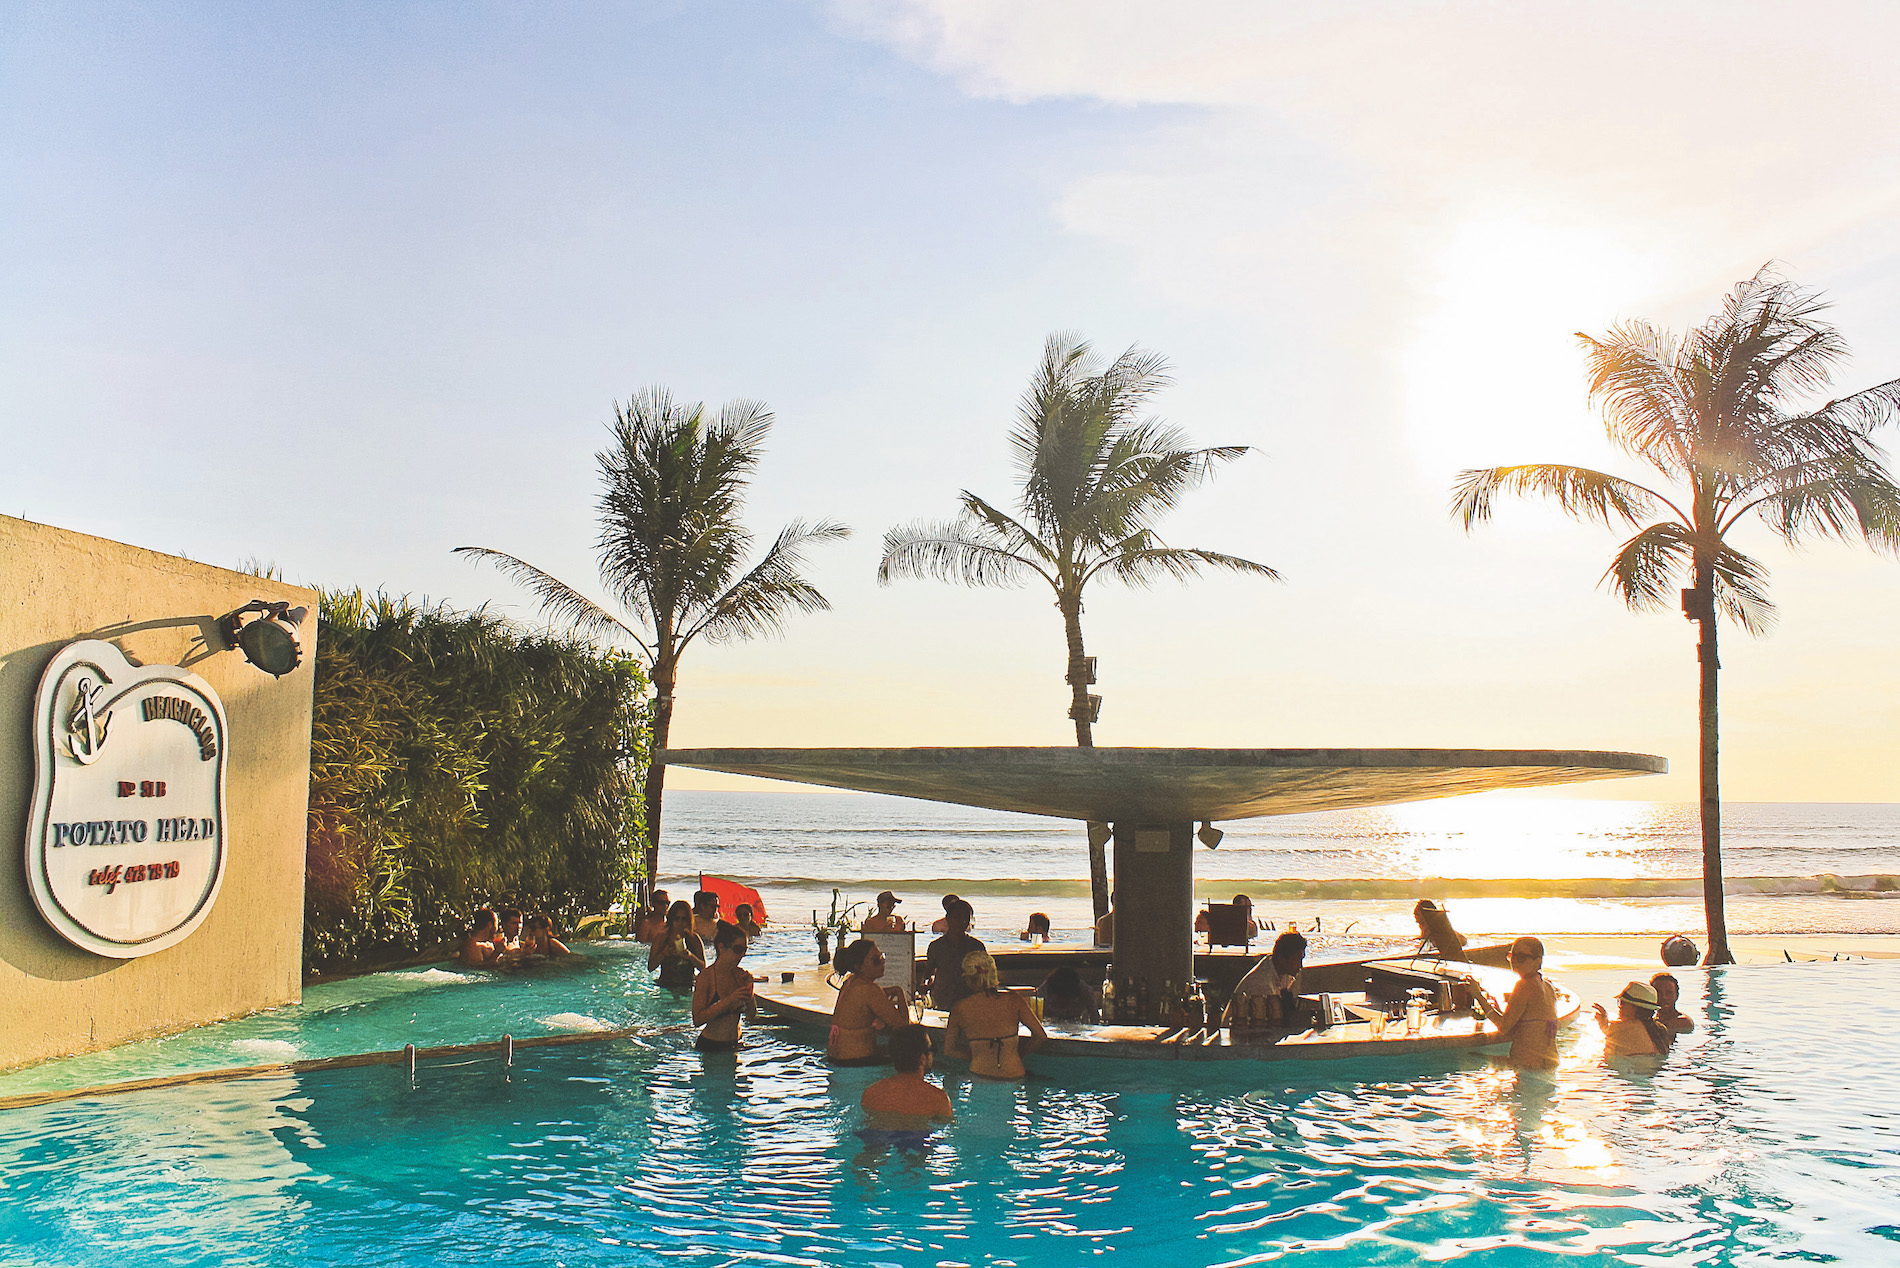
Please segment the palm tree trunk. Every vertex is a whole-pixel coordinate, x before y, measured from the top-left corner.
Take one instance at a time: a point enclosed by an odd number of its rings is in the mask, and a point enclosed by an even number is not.
[[[674,705],[675,668],[672,664],[656,660],[653,669],[653,683],[655,690],[655,706],[649,746],[649,765],[644,785],[645,834],[644,849],[644,886],[648,893],[657,884],[665,770],[664,754],[667,746]]]
[[[1093,748],[1088,682],[1085,667],[1086,658],[1080,620],[1080,598],[1062,597],[1059,602],[1064,622],[1068,654],[1068,677],[1072,691],[1071,716],[1074,721],[1078,748]],[[1089,848],[1092,902],[1095,917],[1098,921],[1109,911],[1109,884],[1105,842],[1098,843],[1092,833]]]
[[[1721,843],[1721,811],[1719,789],[1719,753],[1717,624],[1713,592],[1713,570],[1711,564],[1699,561],[1696,566],[1697,619],[1700,627],[1698,653],[1700,677],[1699,704],[1700,760],[1699,767],[1704,899],[1709,943],[1704,965],[1734,963],[1727,937]]]

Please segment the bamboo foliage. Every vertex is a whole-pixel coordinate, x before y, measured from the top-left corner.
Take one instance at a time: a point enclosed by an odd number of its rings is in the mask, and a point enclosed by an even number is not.
[[[636,661],[577,641],[524,632],[482,611],[465,612],[357,590],[323,595],[312,736],[305,944],[307,964],[329,966],[410,953],[454,937],[476,906],[503,901],[531,907],[568,924],[619,899],[637,879],[646,739],[645,678]]]

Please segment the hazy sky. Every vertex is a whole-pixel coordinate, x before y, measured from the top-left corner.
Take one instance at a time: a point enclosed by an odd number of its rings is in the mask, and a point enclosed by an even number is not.
[[[1677,614],[1630,615],[1596,586],[1618,536],[1524,509],[1467,538],[1444,512],[1458,468],[1523,459],[1614,463],[1586,406],[1574,333],[1634,315],[1685,326],[1768,258],[1829,293],[1855,352],[1842,391],[1900,375],[1900,18],[1890,4],[1088,3],[64,5],[1,2],[0,35],[0,511],[228,565],[254,555],[311,584],[380,586],[466,605],[519,602],[500,576],[448,553],[465,542],[505,548],[591,589],[596,452],[615,402],[652,383],[693,399],[762,398],[779,416],[751,509],[761,533],[794,516],[838,516],[858,531],[812,564],[835,608],[771,644],[696,648],[685,665],[677,745],[1068,743],[1060,621],[1045,595],[873,581],[881,534],[893,523],[950,512],[959,488],[1008,499],[1007,425],[1046,334],[1072,327],[1111,352],[1140,341],[1176,367],[1158,411],[1200,441],[1256,447],[1161,528],[1168,539],[1267,561],[1287,578],[1093,593],[1084,621],[1101,669],[1103,745],[1589,747],[1664,753],[1674,775],[1597,787],[1609,795],[1677,800],[1694,794],[1693,630]],[[1900,564],[1837,545],[1792,555],[1756,536],[1783,618],[1766,639],[1726,635],[1725,788],[1733,799],[1900,800]]]

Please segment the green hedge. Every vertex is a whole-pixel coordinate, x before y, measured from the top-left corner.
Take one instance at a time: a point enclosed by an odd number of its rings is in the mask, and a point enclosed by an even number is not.
[[[356,591],[324,592],[316,663],[305,920],[305,968],[328,971],[414,955],[455,937],[476,906],[510,904],[548,913],[561,928],[622,898],[638,878],[648,701],[647,680],[635,660],[572,640],[529,633],[481,611],[467,612]]]

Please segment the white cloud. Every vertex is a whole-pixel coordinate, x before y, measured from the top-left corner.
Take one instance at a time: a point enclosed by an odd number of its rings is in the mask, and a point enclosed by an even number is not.
[[[1824,283],[1844,241],[1887,253],[1900,194],[1900,83],[1889,62],[1900,20],[1891,4],[1621,3],[1510,5],[1467,3],[1272,4],[985,0],[836,0],[838,22],[956,79],[969,93],[1009,100],[1078,99],[1131,107],[1192,107],[1136,116],[1127,149],[1110,165],[1069,185],[1051,211],[1067,229],[1116,246],[1147,289],[1180,307],[1236,313],[1333,381],[1373,381],[1363,400],[1401,401],[1412,446],[1437,476],[1460,440],[1508,440],[1527,414],[1573,422],[1582,417],[1574,331],[1636,314],[1682,325],[1705,314],[1722,290],[1771,257],[1789,260],[1799,280]],[[1515,381],[1501,387],[1485,370],[1509,362]],[[1462,376],[1479,390],[1451,396]]]

